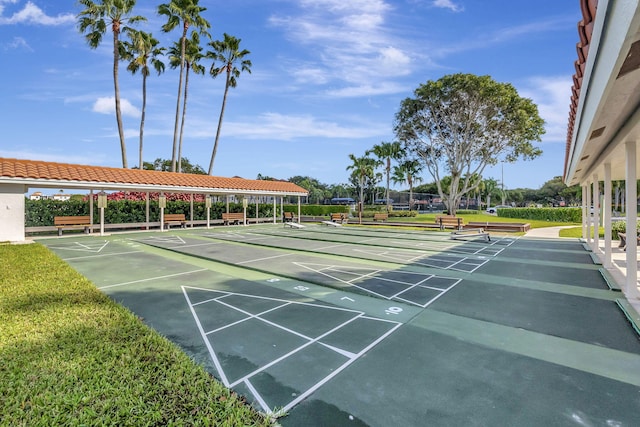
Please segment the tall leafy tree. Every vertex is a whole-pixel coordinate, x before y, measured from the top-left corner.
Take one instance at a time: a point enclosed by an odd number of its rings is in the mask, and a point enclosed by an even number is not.
[[[543,152],[531,143],[539,140],[544,131],[544,122],[539,116],[537,107],[530,99],[520,97],[512,85],[495,81],[488,76],[477,76],[469,74],[454,74],[420,85],[414,92],[414,97],[403,100],[397,114],[394,129],[399,140],[403,142],[404,146],[418,155],[438,185],[438,191],[450,213],[454,214],[463,196],[475,189],[480,182],[471,183],[471,177],[482,174],[486,166],[503,161],[511,163],[521,159],[528,160],[538,156]],[[448,189],[441,186],[441,176],[448,173],[452,179]]]
[[[134,74],[139,71],[142,77],[142,104],[140,128],[139,143],[139,158],[138,167],[142,169],[143,161],[143,137],[146,112],[147,90],[147,78],[151,72],[151,67],[160,75],[165,69],[165,65],[159,57],[163,54],[166,49],[159,46],[159,41],[154,38],[152,34],[131,29],[127,34],[130,40],[120,43],[123,50],[122,57],[128,61],[127,70]]]
[[[205,71],[205,67],[198,62],[204,57],[202,46],[200,44],[200,38],[198,33],[194,31],[191,35],[191,38],[187,38],[185,43],[184,62],[181,62],[181,43],[176,43],[170,48],[169,53],[170,67],[177,68],[184,64],[185,73],[184,86],[184,92],[178,149],[177,160],[177,171],[182,173],[182,155],[183,139],[186,115],[189,83],[189,71],[191,70],[196,74],[204,75]]]
[[[212,50],[207,52],[207,57],[214,61],[210,69],[210,75],[214,78],[223,73],[225,73],[226,78],[225,83],[225,87],[221,109],[211,158],[208,173],[212,174],[214,162],[218,146],[219,139],[226,103],[229,87],[237,87],[237,80],[243,70],[251,74],[251,61],[244,58],[251,53],[247,49],[240,50],[240,44],[241,40],[224,32],[223,40],[215,40],[208,43]],[[219,66],[215,65],[220,62]]]
[[[168,3],[162,4],[158,7],[158,14],[166,16],[167,21],[162,27],[163,32],[170,32],[177,27],[181,25],[182,29],[182,34],[180,40],[181,49],[179,82],[176,106],[174,132],[172,150],[172,171],[176,172],[177,161],[178,129],[180,113],[180,103],[183,89],[182,88],[184,76],[185,55],[187,35],[189,28],[192,27],[202,35],[210,37],[207,31],[210,27],[210,23],[200,15],[207,9],[198,5],[199,0],[172,0]]]
[[[402,145],[398,142],[382,142],[379,144],[374,145],[372,149],[368,151],[368,154],[374,154],[380,161],[384,163],[384,167],[386,178],[385,198],[387,213],[390,209],[389,191],[390,187],[391,165],[391,160],[397,160],[402,157],[403,153]]]
[[[401,184],[406,182],[409,186],[409,210],[413,209],[414,202],[413,197],[413,185],[422,181],[422,179],[419,175],[422,171],[423,165],[416,159],[406,159],[399,164],[395,166],[393,170],[392,181],[396,184]]]
[[[132,13],[137,0],[103,0],[95,2],[91,0],[77,0],[85,9],[78,14],[78,23],[79,31],[85,34],[85,38],[92,50],[99,46],[105,33],[110,29],[113,37],[113,72],[115,107],[116,117],[121,149],[123,168],[128,168],[126,148],[120,101],[120,94],[118,72],[118,67],[120,59],[120,35],[131,28],[128,26],[147,19]]]
[[[144,162],[144,170],[151,170],[169,172],[171,171],[171,159],[166,159],[156,158],[153,163],[149,162]],[[192,164],[186,156],[183,160],[183,173],[194,174],[200,174],[205,175],[206,173],[202,166],[196,164]]]

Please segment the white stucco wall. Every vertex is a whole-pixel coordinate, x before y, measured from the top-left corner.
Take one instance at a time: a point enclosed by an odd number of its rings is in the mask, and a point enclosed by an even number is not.
[[[25,195],[26,190],[24,185],[4,184],[0,186],[0,242],[21,242],[25,240]]]

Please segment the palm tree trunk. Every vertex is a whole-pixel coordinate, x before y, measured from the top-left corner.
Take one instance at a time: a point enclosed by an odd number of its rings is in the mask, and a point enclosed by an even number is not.
[[[120,97],[118,75],[119,51],[118,49],[119,45],[119,31],[113,31],[114,61],[113,70],[115,101],[116,117],[119,136],[120,140],[122,160],[123,168],[128,168],[126,150],[126,144],[124,134],[120,102]]]
[[[146,108],[146,76],[143,72],[142,89],[143,95],[142,104],[141,121],[140,126],[139,149],[139,168],[140,170],[144,169],[143,164],[143,135],[145,118]]]
[[[387,158],[386,173],[386,193],[385,197],[386,199],[386,210],[388,214],[390,210],[389,190],[390,188],[390,158]]]
[[[208,174],[211,175],[212,173],[214,162],[217,151],[219,139],[225,108],[228,91],[230,84],[231,70],[227,68],[227,75],[221,110],[218,123],[214,145],[208,171]]]
[[[186,64],[185,80],[184,97],[183,103],[181,124],[179,142],[178,153],[177,162],[178,160],[177,172],[182,172],[182,166],[181,161],[182,157],[181,152],[182,154],[182,147],[184,127],[185,122],[187,101],[188,90],[189,68],[189,64]]]
[[[181,40],[181,57],[179,79],[178,93],[177,97],[176,108],[173,143],[172,150],[172,156],[171,171],[174,172],[176,171],[176,153],[177,149],[178,129],[179,118],[180,108],[180,103],[182,91],[182,86],[184,70],[184,60],[186,40],[187,30],[186,23]]]

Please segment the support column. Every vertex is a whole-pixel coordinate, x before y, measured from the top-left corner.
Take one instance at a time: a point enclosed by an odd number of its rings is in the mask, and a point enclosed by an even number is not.
[[[92,234],[93,232],[93,224],[94,208],[93,193],[93,189],[91,189],[89,193],[89,211],[90,223],[91,227],[89,229],[89,233]]]
[[[600,253],[599,242],[600,215],[600,194],[599,179],[597,174],[593,174],[593,196],[592,203],[594,207],[593,224],[594,234],[594,238],[592,248],[593,252],[597,254]]]
[[[611,268],[612,264],[612,248],[611,244],[612,234],[612,202],[611,167],[611,163],[604,163],[604,199],[603,212],[604,236],[604,247],[605,247],[603,263],[604,268]]]
[[[587,218],[588,213],[587,202],[587,187],[584,183],[581,187],[582,191],[581,203],[582,207],[582,237],[586,242],[587,236],[587,222],[588,216]]]
[[[298,196],[298,221],[296,222],[300,223],[301,221],[301,198],[302,197]]]
[[[586,198],[587,219],[586,224],[586,240],[588,245],[591,246],[592,242],[592,238],[591,225],[592,221],[591,208],[592,204],[591,193],[591,184],[588,180],[586,184],[587,185]]]
[[[273,199],[273,222],[275,225],[277,220],[276,209],[276,197],[274,194]]]
[[[626,284],[625,289],[627,298],[632,298],[636,299],[640,298],[637,285],[637,192],[637,188],[636,183],[637,179],[636,160],[636,141],[629,141],[625,143],[626,159],[626,181],[625,185],[626,203],[626,252]]]

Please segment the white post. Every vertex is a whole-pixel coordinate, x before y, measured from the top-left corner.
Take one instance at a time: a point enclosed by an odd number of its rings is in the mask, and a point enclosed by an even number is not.
[[[626,158],[626,233],[626,294],[627,298],[640,298],[637,285],[637,197],[636,142],[628,140],[625,144]]]
[[[190,228],[193,228],[194,214],[194,206],[193,193],[190,193]]]
[[[591,236],[591,227],[592,219],[591,208],[592,204],[591,193],[591,184],[588,180],[586,184],[587,186],[587,196],[586,200],[587,216],[587,221],[586,234],[587,244],[591,246],[592,241]]]
[[[93,189],[91,189],[89,193],[89,210],[90,222],[89,222],[91,226],[93,225],[94,205],[93,196]],[[89,233],[93,233],[93,226],[89,228]]]
[[[210,227],[210,212],[212,200],[211,199],[211,195],[206,195],[205,197],[206,213],[206,217],[207,224],[206,226],[208,230]]]
[[[99,208],[100,210],[100,236],[104,236],[104,206],[103,206]]]
[[[300,223],[301,221],[301,198],[302,197],[298,196],[298,218],[297,222]]]
[[[582,196],[581,200],[582,210],[582,238],[586,240],[587,236],[587,222],[588,218],[587,195],[587,188],[586,184],[582,184]]]
[[[146,230],[149,230],[150,228],[149,222],[150,214],[150,207],[149,194],[148,190],[145,194],[146,209],[145,212],[146,226]]]
[[[276,197],[274,194],[273,199],[273,222],[275,225],[277,221],[276,208]]]
[[[593,174],[593,198],[594,214],[593,218],[594,238],[593,244],[592,248],[594,253],[600,253],[599,244],[600,213],[600,200],[599,179],[597,174]]]
[[[612,193],[611,176],[611,163],[604,163],[604,195],[603,218],[605,232],[604,237],[605,242],[604,243],[605,250],[603,264],[604,268],[611,268],[612,262],[612,248],[611,244],[612,234],[612,198],[611,191]]]

